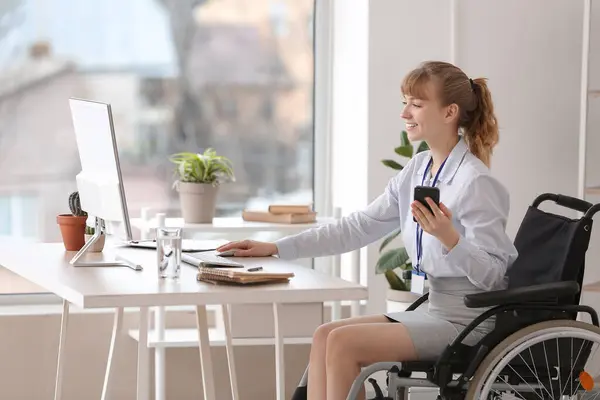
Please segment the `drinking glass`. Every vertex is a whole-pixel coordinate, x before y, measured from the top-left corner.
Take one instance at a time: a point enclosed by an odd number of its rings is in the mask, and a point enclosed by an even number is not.
[[[181,266],[182,240],[182,228],[172,228],[162,227],[156,229],[157,257],[158,277],[165,279],[179,279]]]

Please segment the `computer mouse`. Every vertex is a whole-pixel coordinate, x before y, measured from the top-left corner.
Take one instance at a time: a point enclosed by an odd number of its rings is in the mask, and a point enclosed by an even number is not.
[[[229,257],[234,256],[235,253],[237,249],[232,249],[222,252],[217,252],[216,255],[218,256],[225,257]]]

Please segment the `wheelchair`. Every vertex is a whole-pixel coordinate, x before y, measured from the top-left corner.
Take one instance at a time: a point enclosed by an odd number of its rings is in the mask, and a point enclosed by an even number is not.
[[[412,388],[423,387],[438,391],[437,400],[561,399],[600,399],[600,354],[596,354],[600,344],[600,330],[597,313],[593,308],[579,304],[584,273],[585,255],[589,244],[594,214],[600,209],[600,204],[593,205],[587,201],[559,194],[546,193],[537,197],[529,207],[519,228],[514,243],[520,255],[506,274],[509,280],[508,289],[467,295],[463,299],[468,308],[482,308],[482,314],[471,322],[445,350],[437,360],[408,362],[382,362],[364,367],[352,386],[347,400],[355,400],[367,379],[375,388],[376,396],[373,400],[407,400]],[[474,345],[468,346],[462,342],[474,328],[492,316],[496,320],[494,329]],[[545,201],[553,201],[557,205],[583,213],[582,218],[574,219],[540,210],[539,205]],[[307,400],[307,369],[291,400]],[[371,375],[379,371],[386,371],[387,396],[379,387]],[[429,299],[426,293],[408,308],[407,312],[414,311]],[[583,322],[576,317],[588,314],[592,323]]]

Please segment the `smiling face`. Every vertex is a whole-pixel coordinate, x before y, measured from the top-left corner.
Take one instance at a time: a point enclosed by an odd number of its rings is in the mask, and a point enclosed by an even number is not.
[[[455,130],[456,121],[455,121],[453,109],[457,105],[450,105],[444,106],[437,95],[437,89],[432,81],[428,81],[420,84],[417,90],[412,90],[404,93],[404,106],[401,116],[405,122],[407,134],[410,141],[417,141],[424,140],[428,142],[435,141],[436,138],[448,131]]]
[[[489,166],[492,150],[498,141],[498,125],[490,92],[485,78],[470,79],[461,69],[449,63],[441,61],[425,61],[406,75],[401,83],[401,90],[405,104],[401,116],[404,120],[409,141],[426,141],[430,148],[447,148],[458,136],[460,128],[470,151]]]

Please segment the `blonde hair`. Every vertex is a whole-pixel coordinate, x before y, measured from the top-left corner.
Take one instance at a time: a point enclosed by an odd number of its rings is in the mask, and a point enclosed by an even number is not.
[[[490,91],[488,87],[486,78],[471,79],[459,68],[450,63],[438,61],[429,61],[423,63],[417,68],[407,74],[402,83],[401,89],[404,94],[419,98],[426,99],[426,82],[434,82],[439,89],[438,94],[442,105],[457,104],[459,109],[458,127],[463,129],[463,136],[471,152],[489,167],[490,166],[493,149],[498,142],[499,132]]]

